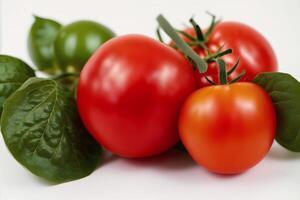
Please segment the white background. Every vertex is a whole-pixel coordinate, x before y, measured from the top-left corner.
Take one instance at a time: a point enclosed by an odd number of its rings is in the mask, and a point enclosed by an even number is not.
[[[155,158],[139,160],[130,160],[114,157],[109,158],[89,177],[73,182],[57,185],[51,185],[32,175],[16,162],[8,152],[1,137],[0,140],[0,200],[32,200],[39,199],[48,200],[84,199],[88,200],[97,199],[157,199],[231,199],[277,199],[300,200],[300,154],[292,153],[285,150],[275,143],[270,152],[264,160],[254,168],[240,175],[230,176],[221,176],[210,173],[198,166],[187,156],[176,151],[172,151]],[[33,21],[32,14],[53,18],[65,24],[80,19],[92,19],[106,24],[114,30],[117,34],[138,33],[154,36],[156,25],[155,17],[162,12],[175,26],[180,27],[194,14],[199,22],[205,26],[209,23],[209,17],[203,13],[209,11],[220,16],[225,20],[234,20],[246,23],[263,33],[273,46],[278,58],[281,71],[288,72],[300,79],[300,61],[299,57],[300,33],[300,0],[269,1],[257,0],[236,1],[232,0],[129,0],[77,0],[0,0],[0,50],[1,54],[10,54],[21,58],[31,64],[26,49],[26,39],[29,27]]]

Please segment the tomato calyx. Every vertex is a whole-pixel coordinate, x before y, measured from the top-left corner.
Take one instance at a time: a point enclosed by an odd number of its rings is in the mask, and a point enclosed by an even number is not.
[[[220,21],[221,20],[216,20],[216,16],[208,12],[206,12],[207,14],[211,16],[212,19],[209,27],[205,33],[203,32],[198,23],[197,24],[193,17],[191,17],[189,21],[193,27],[196,34],[196,37],[194,37],[191,35],[183,31],[178,31],[179,33],[188,38],[193,42],[197,42],[195,43],[191,43],[191,45],[200,46],[201,48],[203,44],[205,46],[205,45],[208,41],[208,39],[210,35],[214,29],[214,28]],[[202,44],[200,44],[201,42]]]
[[[222,46],[218,49],[216,53],[212,54],[208,49],[207,52],[208,56],[207,56],[203,59],[208,63],[214,62],[215,60],[216,59],[228,54],[232,53],[232,49],[227,49],[223,51],[222,48],[223,50],[224,45]]]
[[[161,15],[160,14],[157,18],[157,20],[160,26],[169,37],[174,41],[175,41],[176,45],[184,54],[188,60],[192,63],[195,68],[199,70],[200,73],[203,73],[207,71],[207,63],[197,55],[195,51],[181,38],[180,37],[170,23]]]
[[[226,70],[226,64],[224,60],[219,58],[218,59],[214,59],[214,62],[216,62],[218,66],[219,72],[219,84],[223,85],[230,84],[237,82],[239,80],[245,75],[246,71],[244,70],[236,77],[232,80],[230,81],[228,81],[228,76],[234,72],[237,67],[239,63],[240,59],[238,59],[232,68],[227,71]],[[206,76],[205,75],[205,79],[212,85],[217,85],[217,83],[213,81]]]
[[[211,34],[215,27],[221,20],[216,20],[216,16],[208,12],[207,12],[212,18],[210,25],[206,32],[202,31],[199,24],[195,21],[193,17],[191,17],[189,21],[191,24],[196,34],[196,37],[194,37],[190,34],[187,33],[183,31],[178,30],[178,34],[179,33],[190,40],[187,44],[192,47],[196,47],[204,49],[206,52],[207,56],[203,58],[207,63],[209,63],[213,62],[218,58],[224,56],[224,55],[232,53],[232,49],[227,49],[223,51],[224,45],[226,44],[224,44],[213,54],[206,45]]]
[[[230,49],[223,50],[224,45],[219,48],[215,53],[211,53],[209,49],[206,47],[205,42],[209,36],[214,27],[216,23],[214,16],[211,25],[206,33],[204,35],[198,24],[191,17],[190,21],[194,27],[196,32],[197,38],[195,38],[187,33],[179,30],[174,29],[170,23],[166,19],[163,15],[159,15],[157,18],[159,25],[157,32],[158,39],[163,43],[165,43],[162,38],[162,36],[160,32],[160,28],[173,40],[175,44],[174,48],[179,49],[192,64],[194,69],[197,69],[201,73],[205,73],[207,70],[207,64],[212,62],[216,59],[228,54],[232,53],[232,50]],[[197,55],[197,53],[193,50],[190,42],[186,42],[180,37],[178,33],[182,34],[188,38],[194,43],[201,46],[206,52],[207,56],[203,59]]]
[[[209,27],[206,32],[202,31],[202,30],[199,24],[197,23],[196,22],[192,16],[189,20],[189,22],[192,26],[196,35],[197,36],[194,36],[184,31],[176,29],[177,32],[181,35],[185,37],[189,40],[188,44],[193,47],[200,47],[204,49],[207,49],[206,44],[207,43],[210,36],[215,27],[221,20],[216,20],[216,16],[208,12],[205,12],[212,17],[212,19]],[[158,30],[158,34],[160,34],[159,32],[159,28]],[[161,38],[160,36],[159,38]]]
[[[215,27],[221,20],[216,20],[216,16],[208,12],[206,13],[212,17],[212,19],[210,25],[207,31],[202,31],[199,24],[195,21],[193,17],[190,18],[189,21],[193,28],[195,33],[195,36],[192,35],[185,31],[184,31],[177,29],[173,29],[181,36],[187,39],[186,43],[192,48],[198,48],[202,49],[206,51],[207,56],[203,58],[207,63],[212,62],[213,62],[212,58],[222,57],[220,56],[225,55],[232,52],[232,51],[228,49],[222,52],[218,51],[223,49],[224,45],[220,47],[216,54],[212,54],[207,46],[208,40],[211,34]],[[161,35],[160,31],[160,27],[158,27],[156,31],[158,39],[163,43],[165,43]],[[171,44],[172,48],[178,49],[176,42],[174,40],[175,44]]]
[[[156,18],[159,24],[159,28],[157,29],[157,34],[160,41],[163,42],[163,40],[159,29],[162,28],[165,33],[173,40],[175,44],[175,48],[179,49],[192,64],[194,69],[198,69],[199,73],[205,73],[207,70],[208,64],[212,62],[216,62],[218,66],[219,72],[219,84],[223,85],[228,84],[234,83],[241,79],[241,78],[245,73],[244,69],[237,77],[230,81],[228,81],[228,76],[234,72],[237,67],[239,63],[240,59],[238,59],[232,68],[226,71],[226,63],[221,57],[228,54],[232,53],[232,49],[223,50],[224,44],[215,53],[211,53],[205,44],[209,36],[217,22],[214,15],[212,15],[213,18],[210,26],[204,35],[199,25],[195,22],[193,18],[190,19],[190,22],[193,26],[196,34],[196,38],[183,31],[176,31],[168,21],[161,15]],[[206,57],[202,59],[191,47],[189,43],[183,40],[178,34],[178,32],[182,34],[188,38],[193,42],[197,43],[205,49],[207,53]],[[217,83],[210,79],[206,76],[204,76],[206,80],[212,85],[217,85]]]

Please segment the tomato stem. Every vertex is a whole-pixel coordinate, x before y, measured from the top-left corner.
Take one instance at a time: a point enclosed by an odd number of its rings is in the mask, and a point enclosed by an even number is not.
[[[237,67],[240,61],[240,59],[239,57],[237,61],[232,68],[227,72],[227,76],[231,75],[235,70]]]
[[[246,72],[246,70],[243,70],[236,78],[229,82],[229,84],[235,83],[236,82],[242,78],[242,76],[244,76]]]
[[[199,25],[199,23],[198,25],[192,16],[189,21],[192,25],[196,34],[196,38],[195,38],[199,45],[198,46],[203,48],[203,44],[205,45],[208,41],[209,38],[215,27],[221,20],[216,20],[216,16],[210,13],[211,12],[205,12],[212,17],[212,19],[209,27],[205,33],[203,35],[203,32]],[[189,37],[186,38],[190,39]],[[193,41],[195,41],[194,39]]]
[[[203,42],[197,41],[194,41],[186,43],[190,46],[200,46],[204,49],[208,51],[209,51],[209,50]]]
[[[228,83],[227,81],[227,77],[226,66],[225,61],[221,59],[217,59],[216,61],[218,65],[219,69],[219,78],[220,84],[224,85]]]
[[[157,20],[160,26],[165,32],[175,43],[177,48],[181,50],[185,55],[188,59],[192,61],[192,64],[196,65],[196,66],[200,73],[202,73],[206,72],[207,68],[207,65],[205,61],[199,57],[187,43],[182,40],[170,23],[161,15],[160,14],[157,18]]]
[[[205,40],[207,41],[210,35],[217,24],[222,20],[218,19],[220,20],[216,20],[216,16],[207,11],[206,13],[212,17],[212,20],[210,25],[208,29],[205,34]]]
[[[190,18],[189,22],[191,23],[194,29],[198,40],[204,42],[205,42],[205,38],[199,25],[195,22],[193,18]]]
[[[158,38],[160,42],[161,42],[165,44],[165,43],[161,35],[160,31],[160,27],[157,27],[156,32]]]
[[[232,80],[228,82],[228,77],[231,73],[235,72],[234,71],[237,67],[239,63],[239,58],[233,67],[228,71],[226,73],[226,64],[224,60],[220,59],[216,59],[214,60],[217,64],[219,69],[219,81],[221,85],[230,84],[237,82],[239,80],[245,75],[246,71],[244,70],[235,78]],[[206,77],[205,78],[210,84],[215,85],[215,83],[211,80]]]
[[[203,43],[201,41],[197,41],[197,39],[191,35],[185,32],[180,30],[176,30],[176,31],[184,36],[190,40],[194,42],[200,42]]]
[[[212,85],[217,85],[217,83],[216,83],[210,79],[206,76],[204,76],[206,80],[207,81]]]
[[[232,81],[228,82],[228,76],[232,74],[236,69],[239,63],[240,59],[238,59],[232,68],[228,71],[226,71],[226,64],[224,60],[219,58],[225,55],[232,53],[232,49],[227,49],[223,51],[224,44],[217,51],[217,52],[212,54],[205,44],[208,38],[214,27],[219,21],[216,21],[214,15],[210,14],[212,17],[212,21],[210,26],[208,30],[204,36],[202,32],[199,25],[195,22],[193,18],[190,19],[190,22],[193,26],[195,30],[196,38],[186,32],[174,29],[170,23],[161,15],[158,16],[157,19],[159,26],[157,30],[157,34],[160,41],[163,42],[160,32],[161,27],[167,35],[173,40],[175,44],[174,48],[181,50],[189,61],[197,68],[200,73],[205,73],[207,69],[207,64],[211,62],[216,62],[218,66],[219,70],[219,83],[223,85],[232,83],[236,82],[241,79],[241,77],[247,72],[243,71],[235,78]],[[203,48],[203,49],[207,51],[208,56],[203,59],[189,46],[199,46]],[[181,34],[190,40],[190,42],[186,42],[177,34]],[[214,81],[210,79],[206,76],[204,76],[206,80],[211,84],[216,85]]]
[[[219,52],[218,52],[215,54],[213,54],[203,59],[205,60],[205,61],[209,63],[209,62],[213,62],[215,59],[231,53],[232,53],[232,49],[226,49],[226,50]]]

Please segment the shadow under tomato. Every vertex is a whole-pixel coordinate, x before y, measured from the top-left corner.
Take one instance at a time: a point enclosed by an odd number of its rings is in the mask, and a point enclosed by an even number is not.
[[[147,167],[163,169],[170,170],[181,170],[194,167],[198,167],[198,166],[187,153],[181,152],[177,150],[172,149],[160,155],[146,158],[136,158],[126,159],[126,162],[132,165],[139,167]]]
[[[100,166],[109,165],[113,162],[118,161],[124,173],[130,173],[134,171],[136,173],[143,173],[148,170],[151,170],[152,172],[156,172],[167,177],[177,177],[175,178],[181,177],[182,181],[190,182],[195,183],[199,183],[199,180],[217,180],[230,181],[230,180],[247,176],[248,172],[252,170],[252,169],[246,171],[238,174],[218,174],[205,169],[197,164],[191,157],[188,153],[176,149],[172,149],[162,154],[153,157],[141,158],[123,158],[108,152],[105,153],[104,160]]]
[[[293,160],[300,159],[300,153],[298,152],[293,152],[286,149],[282,147],[277,144],[274,144],[267,156],[267,158],[274,160]]]
[[[112,153],[106,150],[103,150],[102,157],[103,155],[102,160],[97,168],[99,168],[103,165],[105,165],[110,164],[110,163],[115,161],[118,160],[119,157],[116,155],[115,155]]]

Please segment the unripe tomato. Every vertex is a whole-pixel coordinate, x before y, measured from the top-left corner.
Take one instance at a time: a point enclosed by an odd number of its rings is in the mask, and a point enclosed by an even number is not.
[[[58,33],[54,42],[54,48],[56,60],[58,64],[62,71],[73,72],[80,72],[82,68],[90,57],[96,50],[97,48],[108,40],[114,37],[115,35],[110,29],[98,23],[91,21],[84,20],[80,21],[77,21],[68,25],[64,26]]]
[[[275,134],[276,120],[275,111],[271,99],[265,91],[256,84],[243,82],[227,85],[209,86],[198,90],[188,97],[182,108],[180,116],[179,125],[180,136],[183,143],[186,148],[195,161],[210,171],[223,174],[233,174],[242,172],[256,165],[266,154],[269,150],[273,142]]]

